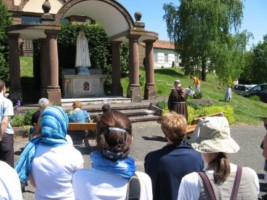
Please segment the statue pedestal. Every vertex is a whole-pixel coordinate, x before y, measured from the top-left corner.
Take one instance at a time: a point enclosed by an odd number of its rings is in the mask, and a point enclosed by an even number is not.
[[[79,98],[94,97],[105,96],[104,89],[104,82],[107,77],[107,75],[99,74],[81,75],[67,74],[63,74],[62,79],[63,82],[64,98]]]

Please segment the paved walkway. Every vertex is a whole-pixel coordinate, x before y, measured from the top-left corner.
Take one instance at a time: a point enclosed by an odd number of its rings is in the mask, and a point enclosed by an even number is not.
[[[237,142],[240,145],[241,149],[238,153],[229,156],[232,162],[240,164],[243,166],[247,166],[252,168],[260,174],[264,173],[263,169],[264,161],[262,154],[261,156],[262,151],[259,146],[265,133],[263,126],[252,126],[240,124],[236,124],[231,126],[231,130],[232,136]],[[134,142],[133,147],[131,151],[131,155],[135,158],[138,171],[143,171],[143,162],[145,155],[149,152],[163,147],[166,143],[161,132],[160,125],[156,122],[143,122],[141,123],[134,123],[133,126]],[[77,145],[76,147],[81,151],[84,157],[85,163],[85,168],[90,168],[90,161],[88,156],[91,150],[90,148],[83,145]],[[15,141],[15,145],[16,157],[17,158],[21,151],[21,148],[26,144],[27,140],[26,138],[17,137]],[[33,199],[33,195],[34,189],[31,187],[26,187],[27,191],[24,195],[25,200],[29,200]],[[260,196],[265,195],[265,193],[261,193]],[[90,142],[94,145],[93,141]]]

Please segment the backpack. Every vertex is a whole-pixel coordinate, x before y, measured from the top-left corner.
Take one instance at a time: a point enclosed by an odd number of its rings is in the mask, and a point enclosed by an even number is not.
[[[140,198],[141,188],[139,179],[137,175],[135,173],[130,179],[128,183],[127,188],[126,200],[139,200]]]
[[[209,199],[212,200],[216,200],[215,194],[209,179],[207,175],[203,172],[198,172],[198,173],[201,178],[203,182],[204,187],[206,187],[207,191],[208,191],[207,196],[209,196]],[[237,195],[240,183],[242,172],[242,167],[238,165],[234,183],[231,194],[231,196],[230,200],[236,200]]]

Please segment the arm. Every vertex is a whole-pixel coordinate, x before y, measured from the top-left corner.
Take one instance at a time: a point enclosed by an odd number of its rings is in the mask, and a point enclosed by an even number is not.
[[[33,176],[32,173],[30,173],[29,178],[30,184],[34,187],[36,187],[36,184]]]
[[[195,172],[193,172],[183,177],[178,191],[178,196],[177,200],[182,200],[195,199],[199,199],[200,193],[200,182],[198,177],[199,177],[197,173]]]
[[[187,91],[184,89],[182,89],[180,95],[183,100],[186,101],[188,96]]]
[[[173,90],[172,90],[169,96],[168,101],[168,108],[170,111],[173,110]]]
[[[2,119],[1,125],[0,136],[0,141],[2,141],[2,139],[5,133],[8,123],[8,118],[9,120],[8,116],[4,116]]]
[[[267,159],[267,135],[264,136],[263,145],[263,150],[262,154],[265,159]]]

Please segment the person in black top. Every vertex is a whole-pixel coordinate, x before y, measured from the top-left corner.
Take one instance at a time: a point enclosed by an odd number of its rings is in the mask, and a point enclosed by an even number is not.
[[[180,80],[176,80],[175,82],[174,80],[174,87],[171,92],[168,99],[168,109],[177,113],[180,114],[184,115],[184,116],[188,122],[188,113],[187,106],[186,102],[188,95],[186,90],[182,88],[181,82]]]
[[[187,124],[186,119],[181,115],[174,112],[163,114],[161,125],[161,128],[164,134],[168,144],[161,149],[151,152],[146,155],[144,165],[145,171],[150,177],[152,181],[153,195],[153,200],[176,200],[178,195],[178,189],[180,185],[181,180],[183,176],[189,173],[196,171],[198,172],[203,170],[204,166],[204,162],[202,158],[201,154],[196,151],[188,144],[182,141],[186,134],[186,130]]]

